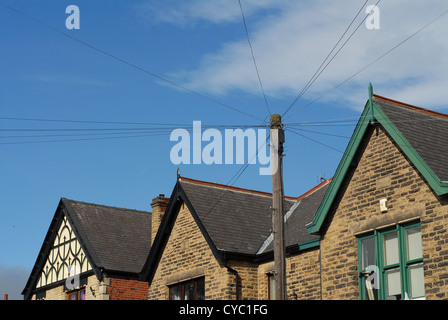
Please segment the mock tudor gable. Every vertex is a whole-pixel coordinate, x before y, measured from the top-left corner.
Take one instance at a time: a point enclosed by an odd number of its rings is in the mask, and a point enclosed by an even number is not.
[[[108,298],[120,296],[110,283],[110,275],[116,275],[120,277],[137,278],[138,274],[142,268],[150,249],[151,219],[151,214],[146,212],[100,205],[61,198],[31,274],[22,293],[26,300],[33,298],[38,299],[44,298],[59,299],[69,298],[65,293],[77,287],[87,285],[87,279],[96,279],[96,282],[104,282],[104,278],[109,278],[107,282],[108,292],[101,292],[101,298]],[[83,296],[75,297],[85,299],[85,294],[99,298],[100,294],[96,289],[98,284],[89,283],[90,291],[83,291]],[[57,294],[47,297],[46,293],[55,288],[61,288]]]

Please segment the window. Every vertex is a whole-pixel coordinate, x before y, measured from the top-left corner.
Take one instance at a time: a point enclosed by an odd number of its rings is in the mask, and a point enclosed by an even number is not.
[[[205,300],[205,284],[204,277],[200,278],[194,279],[169,286],[169,300]]]
[[[364,300],[396,300],[424,298],[424,280],[422,247],[421,230],[419,222],[405,225],[398,225],[392,228],[374,232],[370,234],[358,238],[358,254],[360,290],[360,298]]]
[[[85,300],[85,287],[77,290],[74,290],[67,292],[67,299],[70,300]]]

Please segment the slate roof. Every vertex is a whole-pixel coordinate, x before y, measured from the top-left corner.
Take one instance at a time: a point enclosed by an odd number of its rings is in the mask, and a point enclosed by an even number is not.
[[[373,100],[394,124],[420,156],[437,176],[442,181],[448,181],[448,115],[417,107],[376,95],[374,95]]]
[[[209,235],[218,249],[228,252],[255,255],[262,252],[259,251],[271,235],[272,225],[271,207],[272,203],[272,194],[250,190],[231,187],[181,177],[180,184]],[[298,200],[298,206],[294,207],[289,214],[285,224],[285,245],[289,246],[319,238],[317,236],[308,234],[305,225],[312,220],[328,187],[329,181],[326,181],[302,197],[285,197],[284,204],[284,210],[286,214]],[[262,253],[272,251],[272,246],[268,246]]]
[[[73,230],[96,275],[99,279],[103,271],[137,276],[142,269],[150,250],[151,228],[151,213],[147,212],[88,203],[61,198],[30,276],[22,293],[26,300],[30,297],[40,276],[43,267],[47,259],[60,225],[65,214]]]
[[[317,234],[322,231],[322,227],[331,209],[346,176],[354,161],[356,165],[355,156],[363,140],[368,127],[375,125],[381,125],[401,151],[420,173],[437,196],[448,196],[448,115],[418,107],[373,94],[373,89],[370,83],[369,88],[369,98],[342,158],[335,172],[332,182],[317,211],[312,222],[307,225],[307,231],[311,234]]]
[[[225,263],[228,258],[257,262],[266,261],[273,258],[272,241],[272,218],[271,214],[272,198],[271,193],[245,189],[182,177],[178,177],[178,180],[171,195],[169,203],[145,265],[140,276],[140,280],[151,281],[164,250],[181,205],[186,204],[216,258]],[[297,252],[302,249],[300,244],[305,242],[309,243],[319,239],[319,236],[307,233],[306,224],[312,220],[330,184],[331,179],[323,182],[306,193],[298,197],[284,197],[284,209],[287,217],[285,225],[285,243],[287,252]]]
[[[114,207],[95,204],[65,199],[61,200],[67,207],[71,208],[71,215],[87,238],[83,242],[88,242],[91,248],[89,253],[94,256],[96,266],[111,271],[115,271],[131,273],[136,273],[140,272],[146,260],[150,249],[151,229],[151,214],[148,212]]]

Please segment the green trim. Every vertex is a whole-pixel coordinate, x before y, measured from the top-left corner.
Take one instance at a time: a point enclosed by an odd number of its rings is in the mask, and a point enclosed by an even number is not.
[[[377,105],[377,104],[373,102],[374,107],[373,110],[373,115],[384,128],[417,169],[421,173],[435,193],[439,196],[448,193],[448,182],[442,182],[437,176],[430,168],[417,152],[410,144],[389,118],[386,115]]]
[[[307,241],[298,244],[299,248],[299,252],[300,251],[320,246],[320,239],[315,239]]]
[[[341,160],[336,170],[335,174],[327,192],[312,222],[306,226],[309,234],[319,232],[329,210],[331,205],[334,200],[348,170],[365,133],[372,116],[371,110],[373,103],[369,100],[363,112]]]
[[[407,229],[417,226],[421,226],[421,222],[414,222],[412,223],[398,224],[391,228],[387,228],[382,230],[376,230],[372,233],[357,238],[358,251],[358,260],[359,296],[360,300],[367,300],[365,282],[361,263],[362,258],[361,257],[362,253],[361,242],[366,239],[373,238],[375,243],[374,252],[375,265],[378,269],[377,279],[379,282],[379,287],[377,292],[379,300],[387,300],[388,296],[387,289],[387,276],[386,274],[388,270],[399,269],[400,273],[400,281],[401,291],[400,298],[405,299],[406,295],[411,299],[415,299],[424,298],[424,296],[412,297],[411,294],[411,281],[409,268],[422,263],[423,261],[423,255],[419,258],[411,260],[408,260],[407,253],[407,246],[406,233]],[[385,265],[384,256],[385,252],[384,245],[384,236],[391,233],[397,233],[398,241],[398,262],[390,265]]]
[[[441,181],[401,133],[387,116],[373,100],[373,91],[371,85],[369,85],[369,99],[360,118],[342,158],[336,170],[335,174],[327,192],[312,222],[307,225],[307,231],[311,234],[320,232],[324,221],[348,171],[352,163],[359,146],[364,137],[366,131],[369,124],[378,123],[382,125],[386,131],[426,180],[434,192],[439,196],[448,194],[448,182]]]

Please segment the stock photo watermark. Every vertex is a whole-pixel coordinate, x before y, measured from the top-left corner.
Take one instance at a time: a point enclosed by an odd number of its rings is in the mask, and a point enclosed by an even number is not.
[[[233,129],[224,129],[224,136],[219,129],[213,128],[209,128],[202,132],[202,121],[193,121],[192,134],[187,130],[183,128],[179,128],[172,131],[170,135],[170,141],[178,141],[170,150],[170,159],[173,164],[204,164],[208,165],[215,164],[219,165],[226,164],[257,164],[257,159],[260,166],[259,171],[259,175],[271,175],[275,173],[277,169],[277,161],[278,153],[271,149],[268,155],[266,150],[269,146],[268,140],[269,134],[267,129],[260,129],[248,128],[244,130],[239,128]],[[275,132],[278,129],[270,129]],[[203,145],[203,141],[208,143]]]
[[[70,14],[66,19],[65,24],[66,28],[70,30],[75,29],[80,29],[80,11],[78,6],[74,5],[69,5],[68,7],[67,5],[65,12],[66,14]]]
[[[370,5],[366,7],[365,13],[368,14],[365,21],[365,25],[367,29],[372,30],[376,29],[376,30],[380,29],[380,10],[378,6],[374,5]]]
[[[68,290],[72,290],[76,289],[80,287],[80,274],[79,270],[77,270],[76,266],[67,266],[67,276],[65,282],[65,286],[67,289]]]

